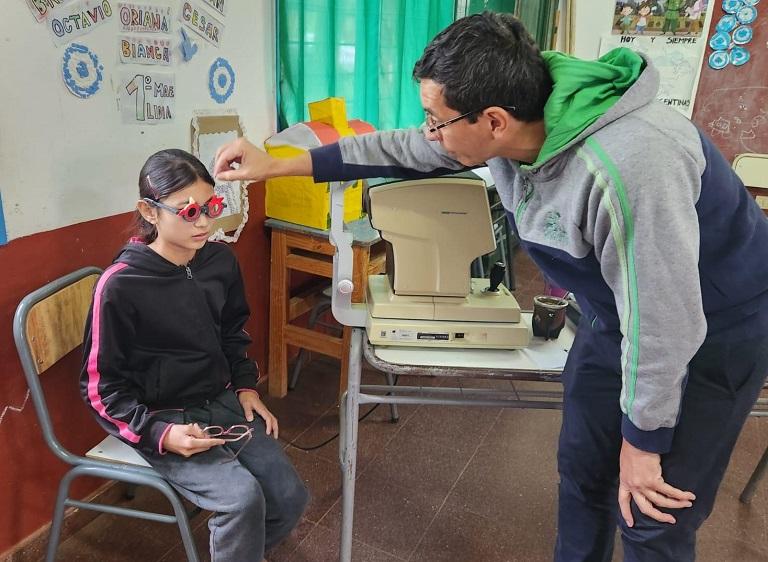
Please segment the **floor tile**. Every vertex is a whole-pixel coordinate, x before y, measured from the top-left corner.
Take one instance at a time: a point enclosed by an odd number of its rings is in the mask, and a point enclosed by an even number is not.
[[[333,462],[319,456],[317,452],[306,452],[291,448],[287,448],[286,452],[310,491],[310,502],[304,514],[304,518],[314,523],[320,520],[327,513],[340,497],[341,493],[341,473],[338,462]]]
[[[453,507],[445,507],[436,518],[411,558],[410,562],[453,562],[459,560],[463,561],[502,562],[529,562],[551,560],[551,537],[534,531],[518,528]]]
[[[298,547],[289,560],[289,562],[329,562],[338,560],[340,539],[338,529],[330,529],[317,525],[312,532]],[[399,562],[403,560],[369,545],[353,540],[352,551],[352,562]]]
[[[399,558],[407,559],[415,548],[444,501],[444,494],[431,492],[417,488],[405,488],[394,484],[379,475],[369,475],[365,473],[358,479],[355,492],[354,529],[353,537],[357,540]],[[341,507],[340,502],[317,524],[340,534]]]

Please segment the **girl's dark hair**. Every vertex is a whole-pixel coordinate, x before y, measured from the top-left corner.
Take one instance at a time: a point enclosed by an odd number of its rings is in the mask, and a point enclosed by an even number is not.
[[[510,14],[486,12],[459,19],[438,34],[426,48],[420,60],[416,62],[413,72],[414,80],[430,79],[442,86],[446,105],[461,113],[483,109],[492,106],[515,106],[511,114],[519,120],[528,122],[542,119],[544,107],[552,90],[552,81],[546,64],[536,43],[519,20]],[[468,121],[475,122],[476,116],[471,114]]]
[[[139,180],[139,190],[140,198],[147,198],[157,201],[161,200],[199,180],[215,186],[215,182],[200,160],[188,152],[178,149],[165,149],[150,156],[140,171]],[[149,244],[156,239],[157,235],[156,227],[144,219],[137,209],[135,221],[135,235],[145,243]]]

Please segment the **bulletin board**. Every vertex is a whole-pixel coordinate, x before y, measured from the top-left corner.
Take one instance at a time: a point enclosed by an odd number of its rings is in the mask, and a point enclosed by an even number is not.
[[[257,143],[273,134],[276,124],[274,94],[274,3],[269,1],[211,0],[10,0],[2,2],[0,66],[4,77],[0,82],[0,190],[8,240],[134,210],[138,197],[138,174],[146,159],[156,151],[168,148],[192,149],[190,126],[196,113],[237,114],[240,126]]]
[[[754,5],[758,12],[757,19],[750,25],[753,35],[751,41],[745,45],[751,55],[748,62],[737,66],[730,64],[718,70],[711,67],[708,61],[714,50],[708,45],[704,56],[692,118],[694,122],[712,138],[729,162],[733,162],[735,155],[743,153],[768,153],[768,5],[764,2]],[[718,22],[726,15],[721,2],[715,4],[708,35],[710,39],[715,32]]]

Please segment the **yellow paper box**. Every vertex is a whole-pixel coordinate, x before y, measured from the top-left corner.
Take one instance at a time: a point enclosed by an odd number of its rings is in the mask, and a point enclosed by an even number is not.
[[[311,121],[296,124],[267,139],[265,149],[272,156],[278,158],[287,158],[295,156],[314,148],[335,142],[341,137],[367,133],[374,130],[371,125],[359,120],[347,121],[344,100],[340,98],[330,98],[309,104]],[[317,183],[306,177],[283,177],[266,180],[266,216],[324,230],[330,228],[330,187],[327,182]],[[362,181],[357,181],[354,186],[346,190],[344,200],[344,222],[358,220],[362,215]]]

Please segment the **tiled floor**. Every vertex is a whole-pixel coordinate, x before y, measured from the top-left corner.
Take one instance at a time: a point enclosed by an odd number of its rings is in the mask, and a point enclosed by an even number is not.
[[[390,424],[386,407],[381,406],[360,424],[355,525],[354,561],[363,562],[429,561],[501,562],[550,560],[555,536],[557,478],[555,456],[560,414],[556,411],[420,406],[400,407],[400,423]],[[762,482],[750,507],[739,504],[736,498],[768,442],[768,419],[752,419],[747,423],[722,486],[714,513],[699,534],[699,561],[704,562],[755,562],[768,560],[768,481]],[[311,490],[312,500],[303,520],[291,537],[268,555],[269,562],[324,562],[337,560],[340,517],[340,473],[338,465],[338,439],[308,453],[289,446],[287,451]],[[184,560],[174,527],[100,515],[96,520],[62,544],[59,561],[167,561]],[[281,400],[268,400],[280,423],[282,438],[304,447],[321,443],[339,431],[335,401],[337,364],[319,357],[305,367],[297,389]],[[519,300],[524,308],[530,308],[532,295],[541,291],[542,279],[522,258],[517,270]],[[205,516],[200,516],[194,521],[200,552],[207,553]],[[145,506],[163,501],[148,492],[141,492],[134,501]],[[406,381],[401,377],[401,384],[441,384],[439,380]],[[364,380],[381,382],[379,373],[364,372]]]

